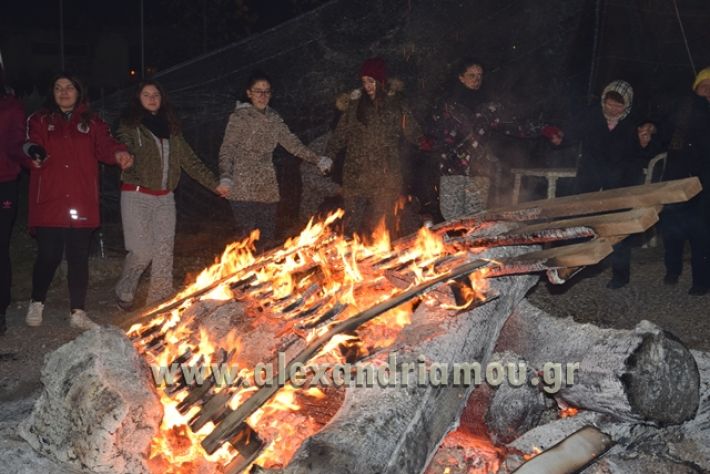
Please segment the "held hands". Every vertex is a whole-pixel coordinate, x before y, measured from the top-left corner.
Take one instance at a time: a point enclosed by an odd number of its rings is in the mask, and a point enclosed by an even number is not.
[[[422,136],[418,141],[418,147],[420,151],[425,152],[429,152],[433,150],[433,141],[430,137],[424,136]]]
[[[564,132],[558,127],[551,125],[545,125],[541,131],[541,135],[549,140],[553,145],[558,146],[562,143],[564,136]]]
[[[47,153],[45,149],[41,146],[36,144],[32,144],[27,150],[27,153],[32,161],[35,168],[40,168],[43,164],[47,157]]]
[[[230,190],[230,186],[223,184],[219,184],[214,190],[215,193],[222,198],[227,198],[229,194]]]
[[[332,168],[333,163],[332,159],[326,156],[321,156],[316,164],[317,167],[322,175],[325,175],[329,173]]]
[[[134,159],[132,155],[125,151],[119,151],[115,153],[115,157],[118,164],[121,169],[124,170],[132,166]]]
[[[647,122],[638,127],[637,128],[638,137],[641,148],[646,148],[650,142],[652,138],[653,134],[655,134],[657,130],[656,126],[653,123]]]

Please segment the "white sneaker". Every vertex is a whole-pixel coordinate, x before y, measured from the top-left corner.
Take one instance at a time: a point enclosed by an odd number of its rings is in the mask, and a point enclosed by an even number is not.
[[[94,329],[100,326],[89,318],[84,310],[78,309],[73,309],[70,315],[70,326],[78,329],[87,330]]]
[[[44,304],[41,302],[30,301],[27,312],[25,321],[27,325],[33,327],[37,327],[41,325],[43,312]]]

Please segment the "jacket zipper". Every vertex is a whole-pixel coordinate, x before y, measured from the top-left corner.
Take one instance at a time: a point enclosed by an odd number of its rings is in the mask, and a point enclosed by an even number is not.
[[[40,175],[38,179],[38,186],[36,199],[36,203],[38,204],[40,203],[41,185],[42,180],[42,176]]]

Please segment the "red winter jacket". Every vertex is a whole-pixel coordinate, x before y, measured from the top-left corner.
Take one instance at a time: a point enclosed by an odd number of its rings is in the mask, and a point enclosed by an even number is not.
[[[15,180],[20,172],[20,164],[24,159],[22,152],[22,147],[25,137],[25,118],[23,104],[17,99],[9,94],[0,98],[0,182],[6,182]]]
[[[73,227],[94,228],[100,225],[99,208],[98,161],[116,165],[115,152],[127,149],[112,137],[106,123],[97,116],[93,115],[87,126],[83,126],[81,116],[86,111],[86,107],[78,107],[68,120],[60,113],[43,111],[31,115],[28,121],[28,141],[25,145],[25,151],[32,144],[40,144],[47,152],[47,158],[41,168],[31,167],[29,194],[29,227]]]

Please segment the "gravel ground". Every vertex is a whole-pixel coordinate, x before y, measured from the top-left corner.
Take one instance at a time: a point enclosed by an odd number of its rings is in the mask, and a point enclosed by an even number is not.
[[[69,306],[65,263],[58,269],[48,295],[45,305],[43,324],[36,328],[26,327],[24,320],[31,292],[31,276],[35,253],[35,243],[26,233],[16,228],[11,250],[13,257],[13,302],[7,313],[8,332],[0,338],[0,402],[26,397],[40,387],[40,371],[44,364],[44,356],[79,335],[79,331],[70,327],[68,322]],[[100,257],[98,249],[90,261],[90,283],[87,296],[87,313],[93,320],[102,325],[119,324],[127,315],[116,307],[113,288],[121,272],[123,257],[120,229],[105,227],[104,240],[104,257]],[[190,281],[205,267],[210,265],[221,252],[229,239],[230,229],[178,229],[176,240],[174,283],[177,289]],[[144,276],[136,298],[139,303],[146,297],[147,280]]]
[[[604,287],[611,277],[611,270],[603,264],[583,270],[564,285],[556,286],[541,281],[528,296],[531,302],[554,316],[570,317],[581,323],[591,323],[601,327],[624,329],[632,328],[642,320],[647,320],[672,333],[692,349],[710,351],[710,295],[698,296],[689,296],[687,292],[691,285],[690,278],[689,255],[686,255],[686,268],[677,285],[663,285],[664,271],[662,247],[650,248],[633,248],[631,282],[625,287],[615,291]]]
[[[553,315],[572,318],[580,322],[589,322],[603,327],[630,328],[645,318],[674,334],[691,348],[710,351],[710,295],[699,297],[686,295],[690,285],[688,272],[684,273],[677,286],[665,286],[662,281],[664,273],[661,248],[634,249],[631,284],[617,291],[604,288],[610,277],[610,270],[602,265],[586,269],[563,286],[553,286],[542,280],[529,294],[530,301]],[[18,235],[13,241],[14,286],[13,291],[15,302],[8,310],[8,331],[0,340],[0,402],[26,397],[39,387],[39,377],[45,355],[78,335],[68,324],[68,299],[64,269],[59,269],[46,303],[44,324],[38,328],[29,328],[23,324],[30,293],[31,269],[34,256],[34,242],[25,235]],[[125,315],[114,304],[113,288],[121,269],[120,232],[110,228],[105,231],[105,258],[93,257],[90,264],[91,272],[87,312],[99,324],[118,324]],[[180,286],[213,261],[229,240],[229,229],[178,229],[176,245],[175,266],[176,286]],[[145,281],[141,287],[145,293]],[[145,296],[139,292],[138,299]]]

